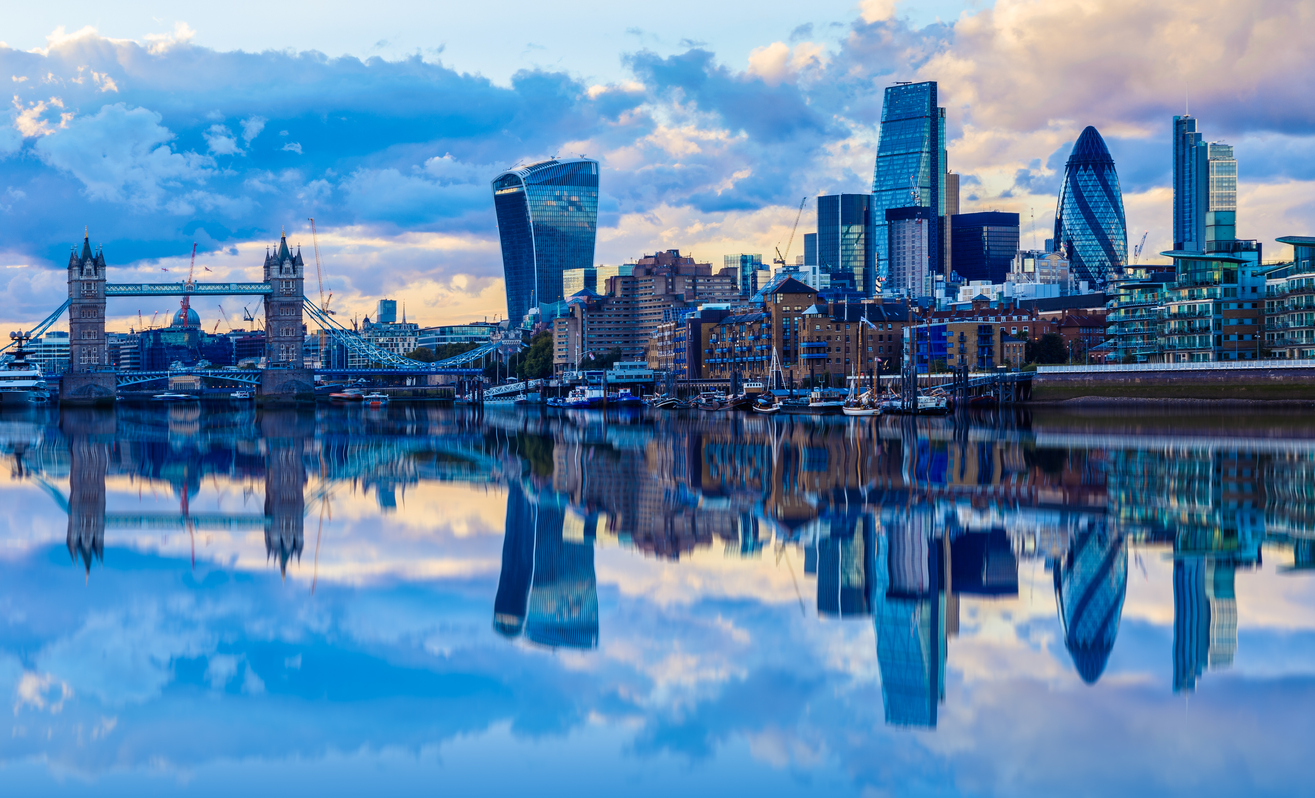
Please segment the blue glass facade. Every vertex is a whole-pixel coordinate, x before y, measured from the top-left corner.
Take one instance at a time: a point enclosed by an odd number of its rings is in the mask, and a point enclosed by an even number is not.
[[[875,270],[859,274],[859,288],[869,294],[874,293],[878,276],[885,280],[889,267],[888,236],[885,212],[890,209],[918,205],[936,210],[930,221],[929,241],[940,242],[940,217],[944,215],[946,157],[944,131],[945,109],[938,107],[937,86],[935,81],[889,86],[885,92],[872,191],[871,217],[874,230],[870,236],[875,248]],[[938,274],[942,269],[940,247],[933,247],[930,256],[930,271]]]
[[[1127,550],[1123,537],[1110,534],[1102,525],[1079,533],[1062,563],[1054,571],[1056,598],[1061,623],[1065,633],[1065,644],[1082,679],[1089,684],[1095,683],[1103,672],[1115,642],[1126,592],[1127,574]]]
[[[1019,215],[1015,213],[991,212],[953,215],[951,223],[952,270],[965,281],[988,280],[993,283],[1004,283],[1019,249]]]
[[[1174,189],[1173,206],[1173,229],[1174,249],[1203,251],[1205,239],[1205,219],[1208,208],[1207,165],[1208,154],[1207,145],[1196,128],[1197,120],[1190,116],[1174,116],[1173,121],[1174,131],[1173,140],[1174,157],[1173,172]]]
[[[1127,242],[1125,213],[1114,162],[1101,136],[1094,127],[1088,126],[1081,133],[1068,160],[1059,199],[1054,231],[1055,246],[1070,260],[1071,270],[1075,280],[1086,280],[1094,286],[1103,288],[1111,276],[1120,274],[1127,261]]]
[[[876,251],[872,237],[871,196],[866,194],[819,195],[818,202],[817,262],[823,271],[850,278],[858,290],[867,295],[872,293],[872,287],[865,287],[864,280],[872,280]]]
[[[761,286],[757,285],[759,271],[763,269],[762,255],[758,254],[742,254],[724,255],[724,268],[734,268],[736,272],[741,297],[751,297]]]
[[[504,266],[509,320],[518,323],[533,305],[560,302],[563,298],[562,271],[593,266],[596,237],[599,170],[596,161],[585,159],[547,161],[508,171],[495,178],[492,185]]]

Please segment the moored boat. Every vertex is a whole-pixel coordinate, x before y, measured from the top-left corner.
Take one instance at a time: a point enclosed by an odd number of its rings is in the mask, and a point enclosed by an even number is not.
[[[362,396],[362,402],[367,406],[376,407],[380,407],[388,403],[389,398],[386,394],[379,392],[372,392]]]
[[[43,401],[47,396],[47,385],[43,378],[40,365],[26,361],[27,352],[23,348],[26,337],[21,334],[11,333],[11,337],[17,341],[17,347],[10,362],[0,369],[0,405],[26,404]]]

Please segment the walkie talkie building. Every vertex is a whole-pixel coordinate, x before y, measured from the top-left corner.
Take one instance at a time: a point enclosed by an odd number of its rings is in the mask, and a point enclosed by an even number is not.
[[[1119,276],[1127,262],[1127,241],[1125,211],[1114,162],[1101,136],[1094,127],[1088,126],[1081,133],[1068,160],[1059,199],[1054,230],[1055,247],[1067,257],[1075,280],[1086,280],[1094,287],[1104,287],[1111,276]]]
[[[503,259],[509,321],[518,325],[532,306],[558,302],[563,300],[562,271],[569,269],[592,267],[596,240],[599,168],[597,161],[580,158],[546,161],[506,171],[491,181]]]

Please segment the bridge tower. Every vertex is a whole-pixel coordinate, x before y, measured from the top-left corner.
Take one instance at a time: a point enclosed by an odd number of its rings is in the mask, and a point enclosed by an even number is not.
[[[99,401],[114,401],[115,385],[105,333],[106,299],[105,295],[106,267],[103,251],[92,252],[89,236],[85,236],[80,254],[75,247],[71,253],[67,271],[69,305],[70,369],[61,382],[61,402]]]
[[[264,280],[271,289],[265,300],[266,355],[268,366],[262,378],[261,396],[265,399],[292,399],[313,398],[313,374],[304,368],[303,345],[303,299],[304,263],[299,248],[295,254],[289,249],[284,232],[276,251],[267,253],[264,265]]]

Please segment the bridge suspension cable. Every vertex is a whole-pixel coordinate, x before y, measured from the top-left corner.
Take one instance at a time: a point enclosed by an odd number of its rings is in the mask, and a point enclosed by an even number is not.
[[[356,332],[346,327],[316,306],[310,299],[303,299],[303,305],[305,310],[333,340],[364,360],[399,369],[436,370],[458,367],[493,354],[499,348],[499,344],[491,342],[456,356],[429,363],[414,360],[381,348],[367,341]]]
[[[23,340],[28,340],[39,337],[67,310],[70,304],[70,300],[65,300],[54,312],[36,326],[22,335]],[[0,348],[0,353],[14,345],[19,340],[16,336],[10,343]]]

